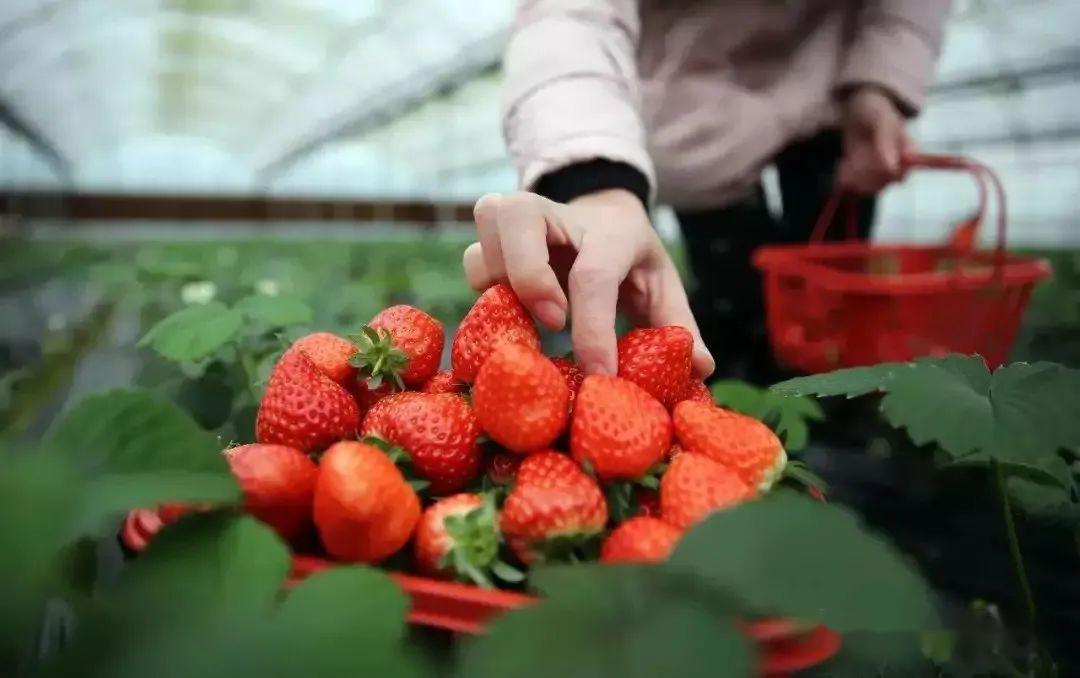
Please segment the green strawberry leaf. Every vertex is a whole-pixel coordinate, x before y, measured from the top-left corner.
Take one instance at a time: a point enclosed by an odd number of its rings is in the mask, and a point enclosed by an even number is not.
[[[236,676],[359,675],[429,676],[422,654],[408,648],[405,641],[407,598],[386,575],[366,567],[337,568],[314,575],[283,596],[283,584],[289,568],[288,551],[271,530],[252,519],[219,513],[192,516],[164,530],[126,572],[117,587],[90,602],[76,639],[44,675],[89,675],[102,678],[134,678],[138,676],[232,678]]]
[[[3,602],[3,612],[0,616],[0,666],[15,667],[31,642],[33,627],[39,620],[46,597],[60,588],[58,563],[63,548],[70,542],[72,524],[77,520],[79,487],[76,472],[65,459],[48,452],[1,449],[0,454],[0,539],[7,556],[0,560],[0,598]]]
[[[56,422],[46,436],[48,447],[70,460],[82,473],[83,486],[77,534],[93,533],[108,527],[110,520],[133,508],[152,506],[168,501],[199,502],[234,502],[240,497],[239,489],[215,437],[202,429],[176,406],[147,391],[135,390],[115,390],[83,399]]]
[[[889,423],[906,431],[916,445],[935,444],[953,458],[960,459],[980,453],[987,458],[993,457],[1004,463],[1045,470],[1048,478],[1061,481],[1062,475],[1048,468],[1059,451],[1080,446],[1080,378],[1080,371],[1048,363],[1019,363],[1001,368],[991,375],[980,358],[952,356],[936,361],[923,361],[906,370],[898,371],[888,385],[882,408]]]
[[[290,297],[284,297],[255,294],[243,298],[237,302],[234,308],[249,319],[273,328],[282,328],[295,325],[309,325],[313,319],[313,314],[311,308],[301,300]]]
[[[138,343],[140,347],[149,345],[161,356],[174,361],[195,361],[209,356],[232,340],[239,332],[243,319],[242,313],[228,308],[219,302],[187,307],[168,316],[153,326]]]
[[[192,513],[161,531],[150,543],[147,549],[125,569],[116,594],[132,605],[162,598],[174,599],[177,610],[201,616],[218,609],[243,609],[266,610],[274,602],[283,581],[290,571],[291,561],[288,549],[272,531],[252,517],[232,515],[224,511]]]
[[[560,568],[543,568],[533,574],[545,593],[542,602],[497,618],[486,633],[465,645],[458,675],[479,678],[513,676],[517,678],[580,677],[642,678],[666,675],[692,678],[717,675],[720,666],[724,676],[754,676],[754,651],[722,605],[709,604],[709,592],[685,586],[686,581],[652,566],[631,567],[590,564]]]
[[[773,386],[772,390],[784,396],[803,396],[812,395],[823,397],[842,395],[852,398],[883,390],[898,370],[912,366],[908,363],[883,363],[875,366],[843,369],[828,373],[795,378],[781,382]]]
[[[895,549],[860,526],[855,515],[845,509],[815,501],[788,491],[777,491],[766,498],[715,514],[686,534],[667,563],[674,571],[693,575],[739,602],[747,614],[789,617],[820,622],[841,633],[852,631],[913,631],[933,628],[936,617],[927,585]]]

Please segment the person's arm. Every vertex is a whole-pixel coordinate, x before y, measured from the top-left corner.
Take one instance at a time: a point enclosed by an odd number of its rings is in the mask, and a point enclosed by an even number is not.
[[[942,42],[944,25],[950,8],[950,0],[864,0],[858,16],[854,40],[846,55],[837,87],[838,93],[842,95],[865,86],[874,87],[889,95],[906,116],[915,115],[921,108]]]
[[[655,183],[653,167],[646,149],[645,132],[639,109],[640,97],[636,63],[639,22],[637,0],[521,0],[504,62],[505,88],[503,111],[504,134],[508,150],[518,170],[522,190],[535,192],[562,203],[598,190],[620,188],[634,193],[647,205]]]
[[[944,24],[950,7],[950,0],[864,0],[858,16],[854,39],[847,52],[835,92],[841,103],[842,124],[844,136],[844,156],[838,169],[838,183],[845,188],[864,193],[875,192],[902,176],[901,155],[913,146],[906,129],[906,119],[918,113],[924,102],[927,88],[942,41]]]
[[[486,195],[478,201],[474,211],[480,240],[465,252],[464,265],[469,284],[480,290],[498,280],[507,280],[530,312],[551,329],[561,329],[570,317],[575,355],[587,374],[617,372],[615,321],[617,307],[627,311],[637,323],[651,326],[678,325],[688,328],[695,338],[693,361],[696,374],[703,377],[713,370],[713,361],[703,344],[675,266],[649,221],[648,206],[654,183],[638,103],[639,93],[635,62],[638,34],[638,13],[636,0],[521,0],[505,63],[504,133],[509,151],[519,171],[521,191],[504,195]]]

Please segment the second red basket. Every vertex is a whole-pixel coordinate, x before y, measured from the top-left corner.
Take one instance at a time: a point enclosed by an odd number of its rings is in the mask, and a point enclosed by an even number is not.
[[[884,245],[859,242],[822,242],[843,197],[836,193],[826,205],[809,244],[762,247],[753,259],[763,274],[767,325],[771,344],[781,363],[807,373],[950,353],[980,354],[992,369],[1006,361],[1034,285],[1051,274],[1049,264],[1043,260],[1012,256],[1006,253],[1006,202],[1000,180],[988,167],[974,161],[953,156],[920,155],[904,158],[907,168],[965,171],[976,179],[981,195],[976,213],[958,227],[947,244],[938,246]],[[998,200],[997,244],[993,251],[973,251],[974,234],[986,216],[988,185],[992,185]]]

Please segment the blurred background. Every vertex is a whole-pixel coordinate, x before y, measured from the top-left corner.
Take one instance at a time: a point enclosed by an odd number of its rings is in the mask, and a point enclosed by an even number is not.
[[[240,384],[225,371],[236,355],[184,365],[182,374],[136,343],[162,318],[181,309],[267,297],[280,297],[307,326],[347,333],[389,303],[413,302],[447,322],[447,336],[475,298],[461,275],[460,254],[472,237],[471,204],[484,192],[514,190],[516,178],[502,143],[500,124],[500,60],[514,8],[511,0],[0,0],[0,439],[36,439],[62,409],[90,391],[135,384],[164,392],[225,439],[250,440],[250,431],[226,428],[232,419],[253,419],[248,366]],[[967,154],[996,168],[1006,185],[1011,248],[1051,259],[1055,275],[1036,290],[1012,357],[1080,365],[1080,46],[1080,3],[1075,0],[955,0],[936,82],[913,134],[926,151]],[[978,514],[983,505],[889,458],[889,446],[859,429],[873,414],[829,411],[833,438],[816,429],[805,459],[832,482],[836,501],[854,506],[919,557],[939,586],[963,600],[986,590],[1007,601],[1011,581],[1004,564],[987,569],[985,515],[943,524],[945,508],[928,498],[934,490]],[[892,241],[935,241],[970,212],[977,195],[969,179],[933,173],[915,175],[886,193],[877,215],[876,238]],[[1073,619],[1080,592],[1062,549],[1075,558],[1075,531],[1061,537],[1040,523],[1026,536],[1040,584],[1059,605],[1044,614],[1052,621]],[[681,263],[678,228],[661,205],[655,222]]]
[[[390,300],[412,300],[453,322],[473,299],[459,272],[460,251],[471,235],[471,204],[483,192],[513,190],[516,180],[502,144],[499,113],[500,57],[514,8],[507,0],[6,0],[0,4],[0,332],[0,407],[30,432],[50,418],[28,415],[47,403],[59,408],[70,393],[131,382],[142,364],[132,345],[150,322],[183,305],[235,299],[253,291],[297,296],[314,307],[313,324],[332,329],[353,327]],[[998,169],[1009,193],[1010,245],[1046,254],[1055,261],[1056,279],[1040,288],[1016,356],[1054,358],[1075,364],[1080,354],[1079,254],[1080,180],[1080,49],[1075,38],[1080,6],[1073,0],[956,0],[932,96],[914,131],[923,149],[972,155]],[[975,204],[975,191],[966,178],[923,173],[888,191],[878,215],[877,237],[888,240],[937,240]],[[661,206],[656,221],[678,255],[677,228]]]

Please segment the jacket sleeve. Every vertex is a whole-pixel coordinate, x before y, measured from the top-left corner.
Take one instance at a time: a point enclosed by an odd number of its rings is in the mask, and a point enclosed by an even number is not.
[[[909,115],[917,113],[924,101],[927,87],[941,46],[945,21],[949,12],[950,0],[864,0],[857,16],[854,39],[845,57],[838,86],[839,91],[850,90],[853,86],[869,84],[881,87],[893,95]]]
[[[639,19],[636,0],[519,0],[515,21],[504,62],[505,79],[503,109],[503,130],[508,150],[518,170],[521,188],[534,191],[547,175],[567,176],[564,171],[596,161],[617,165],[644,179],[650,194],[654,192],[655,174],[647,151],[645,132],[640,113],[640,94],[636,65]]]

